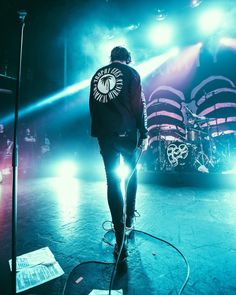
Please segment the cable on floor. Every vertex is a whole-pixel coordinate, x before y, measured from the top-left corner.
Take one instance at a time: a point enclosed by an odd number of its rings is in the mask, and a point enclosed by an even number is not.
[[[183,253],[173,244],[168,241],[151,234],[148,233],[144,231],[133,229],[134,232],[136,232],[144,234],[150,237],[160,241],[168,245],[177,251],[183,259],[185,263],[187,269],[186,274],[185,280],[184,281],[178,293],[178,295],[180,295],[182,294],[184,289],[186,286],[189,279],[190,273],[190,266],[187,259]],[[113,230],[109,229],[106,234],[104,236],[102,240],[106,243],[112,246],[114,245],[108,241],[105,236],[108,233]]]
[[[167,244],[173,248],[181,255],[184,260],[187,267],[187,274],[184,282],[182,285],[180,290],[178,294],[181,295],[188,281],[190,273],[190,267],[188,262],[186,258],[182,252],[175,246],[169,242],[163,239],[157,237],[151,234],[144,232],[145,231],[133,230],[147,235],[153,238],[163,242]],[[94,262],[92,263],[110,264],[114,264],[109,286],[109,295],[111,295],[111,292],[114,281],[115,275],[119,262],[123,246],[124,246],[126,234],[125,233],[125,229],[124,229],[121,246],[115,263],[103,262],[94,261],[86,262],[82,264]],[[114,231],[114,229],[113,225],[111,221],[104,221],[102,225],[103,229],[107,231],[107,232]],[[141,148],[135,164],[134,168],[130,174],[128,179],[126,183],[126,188],[132,176],[136,169],[136,167],[141,157],[142,153],[142,149]],[[124,198],[124,202],[123,215],[124,227],[126,224],[126,204],[125,195]],[[70,273],[65,283],[62,295],[64,295],[64,294],[70,275],[81,263],[74,268],[73,269]],[[114,246],[105,238],[105,234],[102,240],[108,244],[112,246]],[[106,226],[105,228],[106,223],[110,223],[110,229],[106,229]],[[141,215],[136,211],[137,217]]]
[[[185,263],[187,269],[186,274],[186,276],[179,291],[178,290],[178,295],[180,295],[183,293],[184,289],[186,286],[189,279],[190,273],[190,267],[187,259],[185,256],[176,246],[169,242],[165,240],[154,235],[148,233],[144,231],[133,229],[134,232],[141,233],[148,236],[152,238],[160,241],[168,245],[178,252],[183,259]],[[65,291],[69,280],[71,275],[78,267],[82,265],[91,263],[107,265],[114,265],[116,264],[111,262],[93,261],[85,261],[87,262],[83,262],[73,268],[69,274],[64,285],[62,295],[65,295]],[[108,229],[103,238],[103,241],[112,246],[115,246],[107,240],[105,236],[110,232],[114,230],[111,229]],[[105,221],[103,224],[106,222],[112,223],[111,221]]]

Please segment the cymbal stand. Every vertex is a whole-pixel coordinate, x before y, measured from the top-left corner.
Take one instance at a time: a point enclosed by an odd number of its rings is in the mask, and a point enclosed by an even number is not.
[[[199,138],[199,149],[200,150],[196,149],[197,155],[195,159],[194,165],[198,170],[200,166],[204,166],[206,168],[205,172],[208,172],[207,166],[209,162],[209,158],[208,157],[204,152],[203,144],[202,133],[201,135],[202,131],[200,130],[198,130]],[[201,127],[198,122],[197,124],[198,128],[202,128]],[[196,165],[197,163],[198,167]]]
[[[159,172],[163,170],[162,155],[162,142],[160,133],[160,129],[159,128],[157,132],[156,149],[157,158],[156,161],[156,170],[160,171]]]
[[[207,124],[207,132],[209,140],[209,163],[213,166],[214,166],[214,162],[215,162],[214,158],[214,154],[213,152],[215,145],[214,140],[211,134],[210,133],[210,125],[208,121]]]

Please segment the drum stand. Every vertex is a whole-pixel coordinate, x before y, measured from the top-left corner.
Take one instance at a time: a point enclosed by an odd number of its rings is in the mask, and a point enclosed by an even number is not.
[[[199,152],[197,148],[196,150],[197,154],[195,159],[194,166],[198,171],[207,173],[210,171],[207,169],[214,166],[213,147],[214,143],[211,135],[210,134],[209,125],[207,121],[207,133],[201,130],[203,128],[199,125],[198,124],[199,130],[198,129],[199,135]],[[209,146],[207,150],[207,151],[208,152],[204,151],[204,140],[203,136],[204,134],[206,135],[208,140],[209,140]],[[206,138],[205,141],[206,143]]]
[[[194,167],[199,171],[204,172],[208,172],[207,166],[209,162],[209,160],[207,156],[204,152],[202,138],[201,131],[198,131],[199,135],[199,144],[196,146],[195,151],[196,155],[195,156],[195,160],[193,164]]]
[[[209,142],[209,162],[213,168],[215,164],[214,149],[215,151],[215,143],[213,138],[211,134],[210,133],[210,126],[208,121],[207,123],[207,130]]]
[[[163,150],[162,143],[163,141],[160,134],[160,128],[155,128],[158,130],[155,132],[156,138],[156,153],[154,150],[154,154],[156,154],[156,159],[155,158],[154,165],[154,170],[158,171],[159,172],[163,171],[165,166],[165,161],[163,159]]]

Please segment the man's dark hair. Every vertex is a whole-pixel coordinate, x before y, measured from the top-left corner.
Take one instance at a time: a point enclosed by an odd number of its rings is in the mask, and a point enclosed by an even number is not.
[[[127,65],[128,64],[131,62],[131,56],[127,49],[123,47],[120,46],[114,47],[111,52],[111,56],[110,58],[111,62],[112,62],[116,60],[121,61],[125,61]]]

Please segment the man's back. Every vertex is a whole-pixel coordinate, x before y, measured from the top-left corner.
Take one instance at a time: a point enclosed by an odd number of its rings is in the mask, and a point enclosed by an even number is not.
[[[99,69],[92,78],[90,94],[90,108],[92,120],[92,136],[97,137],[116,133],[134,131],[132,130],[137,130],[137,107],[141,97],[141,87],[139,74],[132,68],[125,64],[117,62],[112,63]]]

